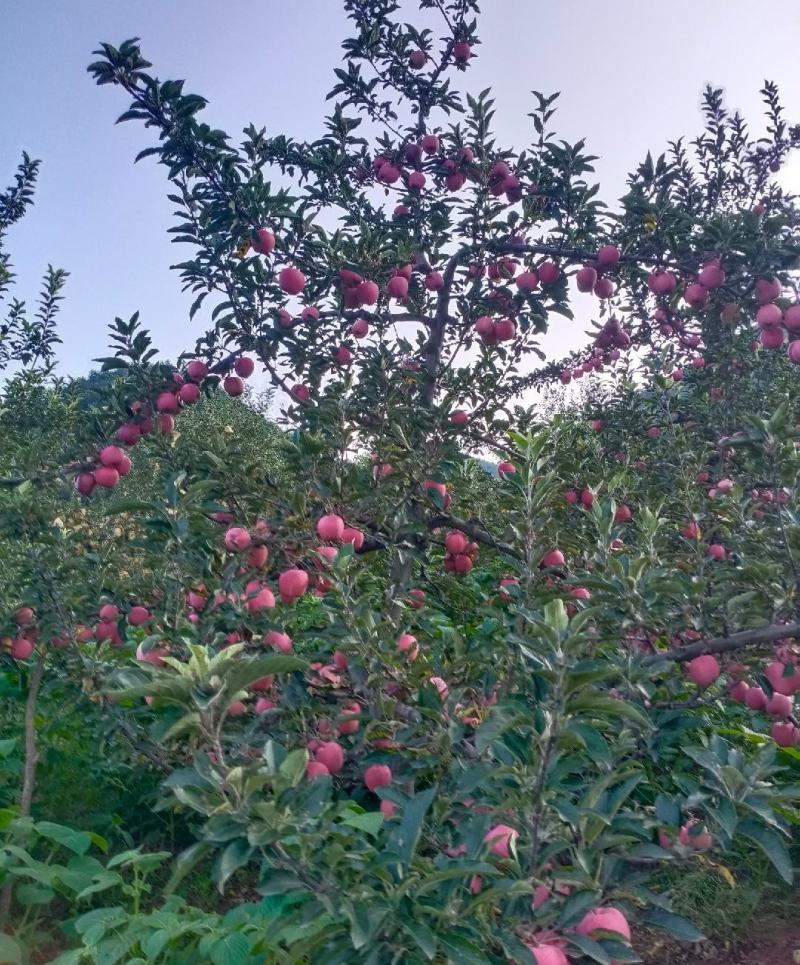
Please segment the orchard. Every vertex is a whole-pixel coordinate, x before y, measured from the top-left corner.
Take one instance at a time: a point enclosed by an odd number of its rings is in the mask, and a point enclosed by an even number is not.
[[[174,211],[180,285],[193,296],[183,356],[162,361],[139,315],[111,323],[109,348],[91,379],[56,379],[57,313],[67,273],[50,269],[36,315],[12,298],[3,330],[0,659],[4,706],[0,798],[0,960],[62,962],[421,963],[555,965],[641,961],[636,936],[661,931],[682,942],[701,942],[702,930],[674,905],[674,881],[709,866],[737,887],[728,863],[764,862],[789,891],[800,808],[800,530],[800,293],[800,208],[775,177],[800,142],[771,83],[763,87],[767,135],[757,137],[712,87],[703,94],[703,132],[635,165],[624,197],[601,204],[587,147],[558,139],[555,95],[532,94],[532,142],[514,150],[496,138],[491,92],[461,95],[483,46],[475,0],[419,3],[429,30],[404,22],[392,0],[343,0],[351,26],[320,138],[307,144],[250,125],[238,140],[215,128],[207,100],[155,75],[137,40],[101,45],[88,72],[143,130],[140,159],[161,165]],[[546,361],[538,344],[551,325],[574,325],[575,291],[592,297],[589,346],[564,359]],[[0,244],[32,201],[39,164],[26,156],[0,203]],[[89,796],[122,816],[113,829],[89,821]],[[77,734],[86,763],[63,782],[65,752]],[[254,383],[274,393],[270,421],[255,402]],[[0,248],[3,291],[13,283],[10,255]],[[28,958],[49,943],[59,921],[52,958]]]

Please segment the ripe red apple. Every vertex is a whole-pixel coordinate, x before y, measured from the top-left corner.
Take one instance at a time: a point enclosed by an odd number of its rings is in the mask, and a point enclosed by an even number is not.
[[[772,725],[771,734],[776,744],[781,747],[795,747],[800,741],[800,730],[794,724],[789,721],[777,722]]]
[[[353,359],[352,353],[348,347],[343,345],[338,348],[334,354],[334,359],[337,364],[343,366],[347,366],[351,364]]]
[[[595,909],[587,913],[576,926],[575,931],[580,934],[592,937],[601,932],[612,932],[622,936],[625,941],[630,941],[631,933],[629,924],[625,916],[616,908],[608,906]]]
[[[180,387],[178,394],[178,397],[183,404],[190,405],[195,404],[199,399],[201,394],[201,390],[195,383],[189,382]]]
[[[389,296],[395,299],[400,300],[407,296],[409,287],[407,279],[401,275],[397,275],[389,279],[387,286],[387,292]]]
[[[740,680],[732,686],[729,692],[730,698],[736,702],[744,704],[746,696],[749,686],[745,680]]]
[[[484,837],[484,843],[490,845],[490,853],[502,858],[511,858],[511,850],[520,833],[514,828],[508,825],[500,823],[489,828]]]
[[[14,638],[11,644],[11,648],[10,653],[13,658],[19,660],[28,660],[34,651],[34,642],[23,634]]]
[[[347,704],[342,707],[341,715],[347,719],[337,723],[337,730],[340,735],[351,735],[357,732],[360,726],[360,722],[357,718],[361,713],[361,705],[356,701]]]
[[[425,187],[426,177],[424,173],[420,171],[414,171],[409,174],[408,179],[408,187],[412,190],[420,190]],[[404,213],[410,213],[410,209],[409,209]]]
[[[448,190],[452,192],[458,191],[466,183],[466,175],[462,172],[456,171],[447,175],[445,179],[445,184]]]
[[[234,362],[234,367],[236,374],[242,378],[247,378],[253,374],[255,367],[254,360],[248,356],[241,356]]]
[[[251,546],[251,538],[249,532],[245,529],[241,527],[231,527],[226,532],[224,538],[224,543],[226,548],[231,551],[243,551],[247,549]]]
[[[335,741],[327,741],[319,744],[314,753],[314,759],[325,766],[331,774],[336,774],[340,772],[344,765],[344,752],[342,746]]]
[[[452,52],[456,63],[465,64],[471,58],[471,48],[470,44],[464,41],[458,41],[453,45]]]
[[[415,660],[419,652],[419,648],[416,637],[407,633],[402,633],[397,641],[397,650],[405,654],[409,660]]]
[[[244,383],[238,376],[232,375],[228,375],[223,382],[223,389],[230,397],[238,397],[242,395],[244,391]]]
[[[356,528],[345,526],[342,533],[341,539],[343,544],[351,544],[356,552],[362,548],[365,538],[364,533]]]
[[[756,313],[756,322],[760,328],[765,328],[780,325],[783,319],[783,313],[779,307],[773,303],[769,303],[761,306]]]
[[[376,174],[377,179],[383,183],[390,185],[396,183],[400,176],[400,171],[397,166],[389,162],[386,162],[381,165]]]
[[[158,419],[160,431],[164,434],[169,434],[174,430],[175,424],[173,416],[168,414],[161,414]]]
[[[577,287],[580,292],[587,293],[592,291],[597,281],[597,272],[595,268],[587,265],[578,270],[575,275]]]
[[[719,561],[724,561],[726,557],[726,552],[724,546],[717,544],[710,544],[708,548],[708,552],[712,559]]]
[[[273,233],[267,229],[261,228],[256,231],[251,243],[254,251],[261,254],[268,255],[274,251],[276,243],[275,237]]]
[[[708,299],[708,289],[703,285],[698,282],[694,282],[686,286],[684,294],[684,299],[691,307],[698,308],[706,307]]]
[[[656,269],[650,275],[648,281],[648,286],[654,294],[670,294],[677,288],[677,278],[672,272]]]
[[[464,534],[456,530],[449,532],[445,539],[445,546],[448,552],[455,556],[462,554],[466,551],[468,541]]]
[[[615,509],[614,521],[617,523],[628,523],[632,518],[632,510],[626,505],[622,504]]]
[[[248,553],[247,558],[247,562],[248,566],[258,569],[263,568],[266,564],[269,554],[268,546],[262,545],[258,545],[251,548]]]
[[[452,569],[456,572],[464,574],[470,572],[473,567],[473,560],[468,555],[462,554],[458,554],[452,558]],[[446,559],[444,563],[448,563]]]
[[[593,292],[598,298],[607,299],[614,295],[615,287],[612,281],[608,278],[602,277],[597,280],[593,288]]]
[[[422,137],[420,142],[422,149],[426,154],[431,155],[437,153],[440,147],[440,141],[437,135],[433,134],[427,134]]]
[[[412,588],[409,592],[409,605],[415,609],[421,609],[425,604],[425,600],[426,596],[425,591],[417,588]]]
[[[791,696],[800,689],[800,671],[795,666],[790,673],[786,674],[787,666],[782,660],[775,660],[768,665],[765,669],[765,675],[773,690],[778,693]]]
[[[705,688],[715,681],[720,675],[720,665],[716,658],[712,655],[706,654],[697,657],[687,663],[686,668],[687,673],[691,680],[701,688]]]
[[[430,291],[439,291],[444,285],[444,280],[442,274],[437,271],[432,271],[427,274],[424,281],[425,288]]]
[[[310,397],[310,389],[305,384],[295,384],[291,390],[291,394],[300,401],[307,402]]]
[[[108,445],[103,448],[99,454],[99,459],[103,466],[115,468],[118,467],[125,457],[124,452],[116,446]]]
[[[569,961],[564,952],[558,946],[550,944],[531,944],[527,946],[537,965],[569,965]]]
[[[158,412],[166,414],[176,414],[181,410],[176,396],[171,392],[161,392],[156,399],[156,408]]]
[[[280,595],[284,603],[290,603],[302,596],[307,591],[309,583],[309,577],[307,572],[298,568],[293,568],[280,573],[278,582]]]
[[[410,52],[408,58],[408,62],[411,69],[416,70],[420,70],[424,67],[427,60],[427,55],[422,49],[415,49]]]
[[[781,284],[777,278],[760,278],[756,281],[755,288],[755,293],[756,299],[761,306],[773,301],[779,297],[781,293]]]
[[[790,717],[793,712],[794,706],[792,697],[786,695],[776,691],[768,700],[765,709],[768,715],[784,719]]]
[[[369,790],[373,792],[380,787],[390,786],[392,779],[392,771],[388,765],[375,764],[366,768],[363,775],[363,779],[364,783]]]
[[[297,295],[304,289],[306,280],[304,274],[298,269],[294,267],[284,267],[279,274],[279,285],[282,290],[290,295]]]
[[[539,276],[536,271],[530,270],[521,273],[516,279],[516,283],[519,289],[523,291],[528,292],[535,290],[539,284]]]
[[[762,329],[760,336],[760,342],[764,348],[772,350],[779,348],[783,345],[785,338],[783,328],[773,327]]]
[[[319,538],[325,541],[337,541],[342,539],[344,528],[344,521],[341,516],[334,514],[330,514],[321,517],[318,521],[316,527],[317,534]]]
[[[783,323],[787,330],[792,333],[796,333],[800,332],[800,303],[795,303],[787,308],[783,315]]]
[[[265,645],[270,646],[282,653],[288,653],[292,651],[293,647],[293,642],[290,636],[282,632],[273,630],[267,633],[264,638]]]
[[[542,557],[542,564],[546,567],[563,567],[565,564],[565,558],[563,553],[558,549],[551,549]]]
[[[33,625],[35,621],[35,615],[34,610],[30,607],[19,607],[15,614],[15,621],[18,626],[23,627],[29,627]]]
[[[100,466],[94,472],[94,477],[96,484],[104,488],[112,488],[119,483],[120,475],[118,469],[112,467]]]
[[[509,318],[500,318],[494,325],[494,336],[497,341],[504,341],[513,339],[516,334],[516,326],[513,320]]]
[[[447,495],[447,489],[446,484],[430,479],[423,480],[422,487],[423,491],[428,492],[436,492],[444,500]]]
[[[721,267],[717,258],[706,263],[698,275],[698,282],[706,288],[710,290],[718,289],[724,284],[726,276],[724,271]]]
[[[516,468],[513,463],[507,461],[503,461],[498,464],[498,472],[500,476],[512,475],[517,472]]]
[[[604,245],[598,251],[596,257],[597,263],[603,267],[614,267],[619,263],[621,256],[619,248],[614,245]]]
[[[116,438],[125,445],[132,446],[136,444],[139,440],[141,435],[141,431],[138,424],[132,422],[128,422],[121,425],[116,432]]]
[[[145,607],[137,605],[131,608],[127,617],[128,623],[132,626],[139,626],[148,622],[152,617],[150,611]]]
[[[691,847],[697,851],[709,850],[713,844],[713,837],[706,831],[702,831],[692,834],[692,830],[698,823],[696,819],[690,819],[680,828],[678,836],[678,843],[686,847]]]
[[[582,505],[586,508],[591,508],[593,504],[594,500],[593,494],[590,490],[585,488],[581,491],[580,496],[580,501]]]
[[[790,361],[794,364],[800,364],[800,340],[795,340],[789,343],[787,355]]]
[[[765,709],[767,701],[766,695],[761,687],[755,686],[749,688],[745,696],[745,703],[747,707],[753,710],[761,710]]]
[[[96,482],[93,473],[84,471],[78,474],[74,484],[77,491],[84,496],[89,496],[95,488]]]
[[[539,264],[537,271],[540,283],[543,285],[550,285],[556,282],[559,278],[561,274],[560,268],[554,263],[550,261],[544,261]]]

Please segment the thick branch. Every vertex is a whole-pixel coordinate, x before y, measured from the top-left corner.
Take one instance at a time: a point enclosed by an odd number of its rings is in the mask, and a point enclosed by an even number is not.
[[[738,632],[729,636],[709,639],[684,647],[669,650],[649,656],[643,662],[643,666],[650,666],[666,661],[684,662],[701,655],[729,652],[781,639],[800,636],[800,623],[791,623],[787,624],[773,625]]]
[[[428,526],[432,529],[442,526],[448,526],[453,529],[459,530],[477,542],[490,546],[501,552],[520,560],[524,559],[524,555],[512,545],[497,539],[490,533],[476,524],[448,514],[439,514],[429,520]]]

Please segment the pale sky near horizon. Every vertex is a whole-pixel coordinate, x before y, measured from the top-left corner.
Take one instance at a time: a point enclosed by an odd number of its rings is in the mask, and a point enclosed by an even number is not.
[[[9,234],[9,246],[19,279],[14,295],[33,300],[48,261],[70,271],[61,318],[61,374],[81,375],[90,370],[92,357],[105,354],[107,322],[139,309],[158,346],[168,357],[189,346],[206,327],[206,316],[188,322],[189,297],[181,294],[178,276],[168,266],[188,256],[188,248],[171,245],[166,230],[172,223],[164,170],[151,159],[132,165],[137,151],[154,143],[153,134],[136,123],[113,126],[128,101],[118,88],[96,86],[85,70],[99,41],[115,43],[136,35],[159,78],[186,78],[186,89],[209,98],[204,119],[234,136],[251,121],[273,134],[284,132],[303,140],[320,135],[333,68],[341,62],[340,43],[348,31],[340,0],[263,0],[245,5],[208,0],[69,0],[5,0],[0,18],[0,185],[10,183],[22,149],[43,160],[35,207]],[[619,0],[602,5],[592,0],[483,0],[476,57],[460,82],[475,91],[492,86],[496,100],[498,142],[522,148],[530,137],[531,89],[562,92],[555,128],[567,141],[586,136],[588,149],[601,158],[596,167],[602,197],[612,203],[624,190],[625,176],[650,148],[657,154],[675,137],[700,131],[699,98],[706,82],[725,88],[729,107],[740,109],[758,132],[762,123],[759,89],[766,77],[779,83],[790,123],[800,122],[800,1],[791,0],[675,0],[665,3]],[[555,316],[543,347],[553,359],[583,344],[582,325]],[[800,160],[780,175],[791,188],[800,190]],[[403,4],[412,22],[416,4]]]

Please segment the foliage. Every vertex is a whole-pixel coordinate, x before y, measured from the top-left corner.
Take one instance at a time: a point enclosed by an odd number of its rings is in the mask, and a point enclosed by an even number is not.
[[[762,855],[788,885],[798,811],[797,761],[798,518],[797,300],[798,206],[772,176],[800,139],[766,83],[767,137],[757,137],[707,89],[703,134],[637,166],[616,215],[600,201],[586,144],[561,142],[551,128],[558,98],[534,92],[531,144],[515,152],[495,140],[491,93],[460,94],[456,80],[479,50],[475,2],[421,2],[419,25],[401,23],[393,1],[344,0],[354,27],[321,139],[305,144],[249,126],[240,146],[202,120],[207,101],[151,74],[136,40],[102,46],[89,70],[97,83],[120,86],[132,101],[120,120],[142,121],[158,139],[139,154],[164,166],[177,216],[173,239],[190,252],[177,268],[207,331],[175,366],[160,359],[138,315],[111,323],[111,350],[88,381],[58,382],[28,354],[25,370],[5,384],[3,422],[9,426],[0,513],[12,578],[4,585],[4,681],[25,738],[2,749],[23,775],[10,849],[41,829],[49,767],[35,799],[36,738],[48,745],[51,724],[35,712],[68,699],[92,736],[113,728],[114,739],[90,745],[107,777],[130,762],[140,769],[134,805],[177,816],[176,855],[161,895],[147,895],[138,873],[157,858],[132,849],[130,881],[108,861],[97,874],[132,899],[127,907],[93,908],[74,922],[81,945],[59,960],[232,961],[539,963],[545,945],[583,962],[635,961],[627,921],[658,927],[688,942],[701,937],[669,885],[673,868],[702,867],[733,852]],[[592,345],[571,358],[531,368],[551,315],[572,319],[570,280],[598,297]],[[221,894],[242,874],[263,898],[220,913],[175,897],[208,867]],[[280,429],[238,398],[257,363],[278,394]],[[16,218],[28,201],[33,168],[5,202]],[[488,452],[503,456],[495,478],[479,466]],[[52,312],[43,307],[38,330],[48,343]],[[526,391],[547,386],[536,406],[524,406]]]

